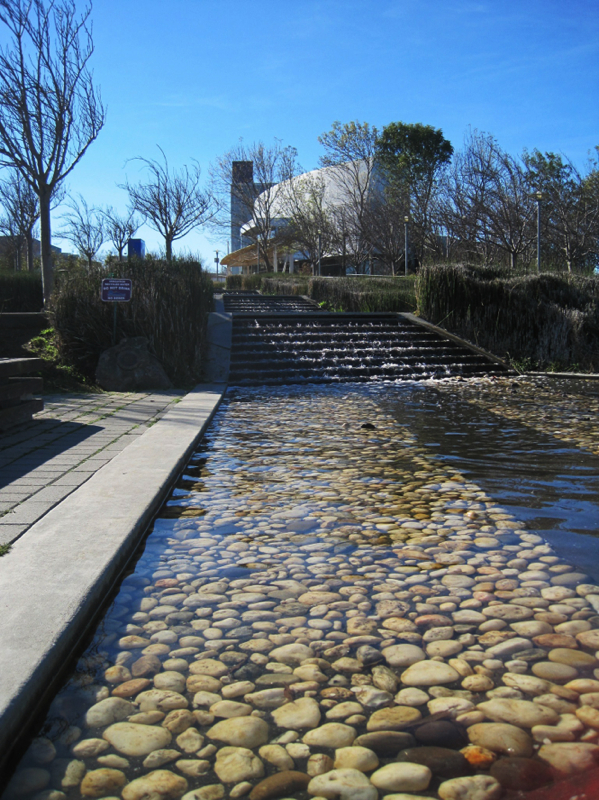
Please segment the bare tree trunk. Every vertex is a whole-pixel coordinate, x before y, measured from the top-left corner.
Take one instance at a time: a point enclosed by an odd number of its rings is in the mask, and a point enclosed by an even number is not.
[[[52,257],[50,206],[51,194],[49,190],[44,193],[40,193],[39,197],[40,209],[40,229],[41,251],[41,264],[43,297],[45,307],[49,304],[52,292],[54,279],[54,273]]]
[[[166,261],[170,263],[172,260],[172,241],[169,237],[165,237],[166,257]]]
[[[512,251],[511,253],[510,251],[510,266],[513,271],[516,267],[516,263],[517,257],[516,253]]]
[[[29,272],[33,272],[34,268],[33,243],[33,238],[32,231],[28,230],[26,238],[26,245],[27,265],[27,269]]]

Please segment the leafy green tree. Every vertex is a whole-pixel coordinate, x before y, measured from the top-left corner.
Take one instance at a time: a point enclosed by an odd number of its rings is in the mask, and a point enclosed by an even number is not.
[[[385,177],[387,201],[411,216],[412,238],[418,258],[422,260],[427,245],[435,247],[435,239],[430,212],[440,174],[451,160],[453,148],[440,129],[420,123],[411,124],[395,121],[384,127],[376,142],[376,158]]]

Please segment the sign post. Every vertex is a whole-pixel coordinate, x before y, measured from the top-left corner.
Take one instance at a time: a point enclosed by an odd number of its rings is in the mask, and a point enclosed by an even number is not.
[[[117,304],[120,302],[130,302],[132,294],[132,281],[128,279],[115,278],[111,277],[102,280],[101,291],[101,298],[102,302],[113,302],[113,330],[112,345],[116,346],[117,322]]]

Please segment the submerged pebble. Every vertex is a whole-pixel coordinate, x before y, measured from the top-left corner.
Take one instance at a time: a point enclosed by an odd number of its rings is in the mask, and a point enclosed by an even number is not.
[[[128,577],[70,682],[54,701],[42,737],[35,739],[2,799],[63,800],[72,789],[85,797],[121,797],[125,800],[220,800],[225,797],[259,800],[308,796],[354,800],[426,796],[450,800],[497,800],[506,788],[542,786],[552,775],[566,775],[592,768],[599,752],[599,589],[583,571],[562,561],[545,542],[448,463],[436,458],[388,409],[397,389],[313,388],[250,391],[255,402],[222,406],[202,448],[193,456],[148,539],[134,573]],[[488,404],[494,391],[483,380],[480,400],[467,382],[463,390],[469,400]],[[494,410],[507,416],[511,401]]]

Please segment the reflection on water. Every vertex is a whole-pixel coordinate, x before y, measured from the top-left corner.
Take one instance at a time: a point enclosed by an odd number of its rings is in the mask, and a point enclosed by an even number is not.
[[[542,786],[559,774],[587,769],[594,763],[598,728],[599,595],[592,581],[594,546],[597,515],[599,457],[463,399],[464,389],[453,384],[405,385],[284,388],[232,393],[156,521],[139,558],[67,684],[54,701],[45,722],[4,796],[54,800],[79,797],[178,798],[197,800],[334,797],[370,800],[401,792],[436,798],[484,788],[481,798],[499,797],[503,789]]]

